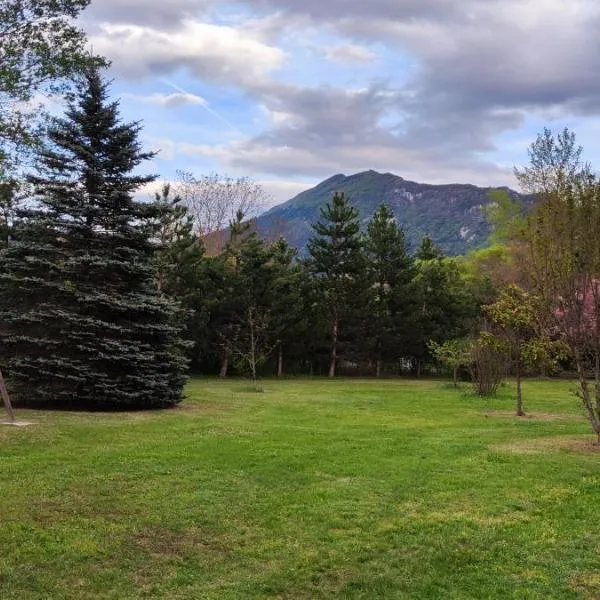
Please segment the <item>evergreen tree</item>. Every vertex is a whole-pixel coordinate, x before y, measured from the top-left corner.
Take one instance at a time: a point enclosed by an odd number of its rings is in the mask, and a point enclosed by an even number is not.
[[[414,336],[411,342],[412,350],[411,354],[416,361],[416,372],[420,375],[424,361],[430,357],[430,342],[441,344],[447,340],[463,337],[468,333],[469,320],[474,317],[476,310],[463,282],[455,260],[440,257],[435,259],[416,261],[417,272],[413,284],[414,298],[416,302]]]
[[[182,320],[185,324],[187,332],[186,337],[190,342],[190,349],[188,353],[194,365],[197,365],[207,318],[206,307],[206,272],[204,256],[205,251],[202,239],[194,233],[194,222],[180,196],[172,196],[170,185],[166,183],[160,192],[155,193],[155,202],[164,208],[160,221],[159,237],[160,249],[156,254],[157,280],[158,289],[163,294],[176,300],[182,308]]]
[[[0,248],[4,248],[8,246],[11,225],[18,202],[17,196],[18,184],[13,178],[2,176],[1,167],[0,168]]]
[[[36,192],[37,207],[21,212],[13,231],[14,240],[0,255],[0,354],[15,397],[22,403],[100,408],[166,407],[181,400],[185,365],[182,353],[176,305],[157,291],[154,259],[159,220],[164,208],[154,203],[136,202],[134,192],[155,177],[131,174],[135,168],[153,155],[143,152],[138,139],[140,124],[120,122],[117,102],[109,102],[107,87],[97,70],[90,70],[82,80],[80,87],[64,118],[55,120],[48,132],[49,143],[40,156],[41,174],[32,179]]]
[[[415,256],[419,260],[424,261],[428,261],[438,259],[443,257],[443,253],[439,247],[435,244],[430,236],[426,235],[422,238],[420,246]]]
[[[217,293],[212,302],[210,320],[214,334],[213,345],[220,350],[220,376],[225,377],[228,373],[230,357],[237,339],[241,339],[245,335],[244,327],[249,324],[248,314],[261,315],[261,324],[268,320],[266,314],[269,309],[269,299],[273,278],[270,250],[255,232],[250,232],[250,223],[244,221],[243,211],[238,211],[235,218],[230,224],[230,240],[221,255],[212,261],[210,270],[214,283],[213,290]]]
[[[376,375],[380,376],[384,360],[400,358],[407,332],[407,325],[414,309],[411,291],[411,282],[414,276],[412,260],[407,251],[404,233],[398,226],[391,209],[383,203],[375,213],[368,226],[366,240],[366,252],[371,282],[371,305],[366,312],[370,334],[370,357],[376,362]]]
[[[277,375],[281,377],[284,373],[284,360],[298,355],[299,351],[306,351],[307,334],[311,318],[308,273],[302,264],[295,262],[296,250],[291,248],[284,239],[280,239],[272,245],[272,258],[275,271],[274,274],[271,304],[273,334],[277,350]]]
[[[319,287],[321,305],[328,318],[331,345],[329,371],[329,377],[335,376],[340,351],[344,343],[348,341],[349,334],[359,319],[359,315],[364,308],[365,295],[368,284],[365,280],[363,242],[361,237],[358,210],[351,206],[343,193],[336,193],[330,202],[321,211],[321,220],[312,226],[316,234],[308,241],[308,249],[310,256],[309,265]]]

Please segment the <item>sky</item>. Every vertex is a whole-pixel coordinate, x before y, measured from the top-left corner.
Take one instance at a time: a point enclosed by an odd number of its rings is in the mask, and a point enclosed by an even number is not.
[[[331,176],[373,169],[421,182],[516,186],[512,166],[526,163],[528,146],[546,125],[556,132],[566,126],[574,130],[590,161],[600,158],[600,1],[596,0],[311,0],[94,0],[81,18],[94,50],[112,60],[113,95],[120,96],[123,117],[144,121],[143,144],[159,153],[146,169],[173,181],[179,169],[199,175],[214,172],[250,177],[262,183],[274,202],[281,202]]]

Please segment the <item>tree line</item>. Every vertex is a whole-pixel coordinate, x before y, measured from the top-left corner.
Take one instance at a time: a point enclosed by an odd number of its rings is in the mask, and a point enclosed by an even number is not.
[[[246,218],[248,180],[243,180],[245,202],[228,224],[227,241],[221,251],[208,254],[204,246],[205,232],[188,204],[166,184],[151,202],[136,200],[135,192],[156,178],[136,175],[136,168],[154,155],[143,150],[139,141],[140,123],[124,123],[99,69],[87,66],[63,117],[51,119],[43,143],[36,150],[36,167],[18,187],[28,192],[26,203],[17,203],[15,185],[10,188],[14,215],[6,221],[0,260],[0,351],[13,395],[20,403],[97,407],[120,406],[167,406],[180,400],[186,368],[206,374],[263,374],[306,373],[335,375],[342,368],[379,374],[422,369],[428,354],[427,342],[465,334],[478,307],[453,261],[445,258],[427,237],[415,257],[408,254],[402,232],[388,207],[381,205],[363,235],[358,213],[343,194],[335,194],[315,225],[307,257],[299,257],[282,237],[270,243],[260,238]]]

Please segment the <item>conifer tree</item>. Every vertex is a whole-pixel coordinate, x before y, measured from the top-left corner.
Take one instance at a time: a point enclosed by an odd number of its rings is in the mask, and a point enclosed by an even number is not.
[[[418,260],[427,261],[432,260],[439,259],[443,257],[443,253],[440,248],[436,245],[430,236],[426,235],[422,238],[420,246],[415,256]]]
[[[76,96],[62,119],[55,120],[49,129],[46,149],[40,154],[40,174],[34,178],[37,206],[20,212],[9,247],[0,252],[0,355],[16,400],[22,403],[50,406],[56,405],[91,408],[133,408],[166,407],[181,400],[185,366],[175,303],[158,293],[154,261],[159,220],[165,208],[155,203],[136,202],[134,192],[155,177],[132,174],[135,168],[153,155],[142,151],[138,138],[140,124],[120,122],[118,104],[108,100],[108,89],[97,70],[89,70],[83,78]]]
[[[371,332],[370,339],[370,353],[376,364],[376,375],[380,376],[384,360],[399,358],[406,335],[407,325],[411,318],[413,305],[410,287],[414,274],[412,260],[407,251],[404,233],[398,226],[391,209],[383,203],[375,213],[368,226],[366,238],[366,252],[371,282],[371,306],[367,313],[368,324]]]
[[[210,324],[214,334],[213,345],[219,349],[220,359],[220,376],[225,378],[229,369],[229,363],[236,340],[241,338],[245,332],[241,330],[248,324],[248,314],[261,315],[261,322],[266,322],[265,312],[268,311],[268,296],[272,279],[272,269],[269,250],[255,232],[251,232],[251,224],[244,221],[243,211],[238,211],[235,219],[230,222],[230,240],[221,255],[211,261],[210,272],[214,284],[213,288],[216,293],[210,308]]]
[[[274,274],[271,306],[273,333],[277,351],[277,375],[281,377],[284,373],[284,361],[297,352],[299,343],[305,350],[305,333],[309,330],[310,314],[310,308],[308,304],[310,297],[308,290],[307,273],[302,264],[295,262],[296,250],[290,247],[285,239],[281,238],[272,245],[272,258],[275,271]]]
[[[331,201],[321,211],[321,220],[312,226],[316,234],[308,241],[309,261],[310,269],[318,281],[321,304],[328,319],[331,349],[330,354],[329,377],[335,376],[341,346],[347,339],[348,333],[359,319],[359,315],[364,308],[365,295],[368,284],[365,280],[363,242],[361,235],[358,210],[350,205],[344,193],[335,193]]]
[[[430,356],[430,342],[442,343],[446,340],[463,337],[468,331],[469,318],[474,316],[472,303],[455,261],[444,257],[439,251],[431,253],[419,253],[423,256],[440,253],[436,259],[417,259],[416,264],[416,276],[413,282],[414,301],[416,301],[414,337],[412,341],[412,355],[416,361],[417,375],[420,375],[424,360]]]
[[[206,264],[204,259],[205,249],[201,238],[194,231],[194,220],[178,195],[172,196],[170,184],[164,184],[160,192],[155,193],[155,202],[165,208],[160,219],[159,239],[160,248],[156,255],[157,281],[159,292],[175,300],[180,304],[182,320],[186,328],[186,337],[189,341],[189,355],[195,365],[197,364],[207,319],[206,300]]]

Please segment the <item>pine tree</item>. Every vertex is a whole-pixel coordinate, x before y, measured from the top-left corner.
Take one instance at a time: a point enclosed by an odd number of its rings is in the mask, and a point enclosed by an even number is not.
[[[469,319],[474,317],[472,299],[469,295],[465,284],[461,277],[455,261],[440,256],[433,259],[416,261],[416,276],[413,282],[414,300],[416,304],[413,337],[411,342],[412,354],[416,361],[418,375],[420,375],[424,360],[430,357],[430,342],[442,343],[447,340],[462,337],[468,333]]]
[[[351,206],[343,193],[336,193],[330,202],[321,211],[321,220],[312,226],[316,234],[308,241],[309,261],[310,269],[318,281],[322,306],[328,317],[331,347],[329,371],[329,377],[335,376],[340,351],[342,343],[347,341],[347,335],[357,322],[359,313],[364,309],[365,291],[368,286],[365,281],[363,243],[360,232],[359,215],[357,209]]]
[[[4,248],[8,246],[10,235],[11,223],[18,204],[17,192],[19,187],[17,181],[10,177],[4,176],[0,165],[0,248]]]
[[[281,238],[272,245],[272,258],[275,269],[271,302],[271,307],[273,334],[277,349],[277,376],[283,376],[285,360],[298,352],[298,345],[305,349],[306,334],[309,330],[310,314],[307,273],[302,264],[295,262],[296,250],[290,247],[285,239]]]
[[[160,221],[159,235],[160,249],[156,254],[157,282],[159,292],[177,301],[182,308],[182,320],[186,328],[186,338],[190,341],[188,355],[192,360],[193,364],[197,365],[207,318],[206,274],[205,251],[203,241],[194,231],[194,221],[179,195],[172,196],[170,184],[164,184],[160,192],[155,193],[155,202],[164,208]]]
[[[266,321],[273,276],[270,251],[256,233],[251,231],[251,224],[244,221],[243,211],[238,211],[235,219],[229,224],[230,240],[221,254],[210,262],[210,271],[215,293],[210,309],[210,327],[214,333],[213,346],[219,349],[220,359],[220,376],[224,378],[228,374],[230,360],[234,347],[239,357],[239,341],[245,334],[244,329],[250,324],[248,317],[251,313],[253,317],[260,316],[262,330]],[[260,335],[265,339],[264,330]]]
[[[88,71],[64,118],[55,120],[48,131],[49,143],[40,156],[40,175],[31,179],[36,191],[37,208],[21,211],[13,232],[14,240],[0,255],[0,353],[14,396],[22,403],[50,406],[61,405],[91,408],[119,408],[166,407],[181,400],[185,365],[182,353],[176,305],[157,291],[154,260],[159,221],[164,208],[154,203],[137,202],[132,194],[155,177],[131,174],[136,167],[153,155],[142,151],[138,139],[140,124],[120,122],[117,102],[109,102],[107,85],[96,70]]]
[[[367,311],[368,327],[370,331],[370,357],[376,361],[376,375],[380,376],[384,360],[400,359],[406,334],[407,325],[411,318],[414,306],[410,286],[414,275],[413,262],[407,251],[404,233],[398,226],[391,209],[383,203],[375,213],[368,226],[366,238],[366,252],[371,282],[371,308]]]
[[[443,253],[439,247],[435,244],[430,236],[426,235],[421,239],[421,244],[415,256],[419,260],[426,261],[438,259],[443,257]]]

